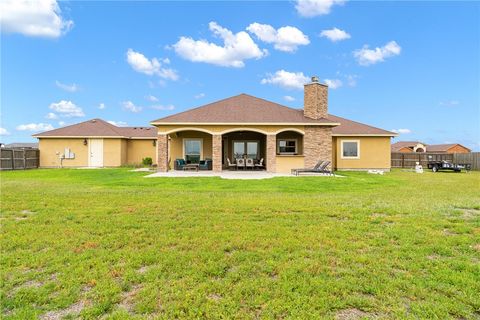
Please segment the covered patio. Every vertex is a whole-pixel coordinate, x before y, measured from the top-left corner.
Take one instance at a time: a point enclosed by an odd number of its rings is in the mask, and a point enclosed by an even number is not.
[[[304,167],[303,150],[303,131],[297,128],[272,128],[276,131],[255,127],[236,127],[224,128],[219,132],[213,128],[191,127],[193,128],[176,128],[163,134],[159,132],[158,143],[158,159],[165,159],[166,165],[162,169],[162,161],[159,161],[159,171],[213,171],[217,172],[226,171],[252,171],[258,173],[263,171],[270,172],[288,173],[293,168],[300,168]]]

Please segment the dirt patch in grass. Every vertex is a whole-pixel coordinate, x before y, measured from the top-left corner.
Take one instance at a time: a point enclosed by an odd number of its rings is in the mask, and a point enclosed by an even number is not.
[[[134,300],[136,296],[141,289],[141,285],[134,285],[131,289],[131,290],[122,294],[120,303],[118,305],[119,308],[123,309],[129,313],[130,314],[134,314],[134,306],[135,308]]]
[[[471,247],[475,250],[480,252],[480,243],[476,244]]]
[[[211,300],[216,302],[222,299],[223,297],[221,295],[215,294],[209,294],[207,297],[207,299]]]
[[[376,318],[376,316],[370,313],[365,312],[361,310],[354,308],[348,308],[350,309],[346,309],[338,311],[335,315],[335,319],[338,320],[348,320],[367,319],[372,319]]]
[[[50,311],[46,313],[39,317],[39,319],[44,320],[58,320],[62,319],[67,316],[78,316],[81,311],[88,305],[87,301],[82,300],[76,303],[75,303],[68,307],[69,308],[54,311]]]
[[[137,268],[137,273],[141,274],[145,274],[146,273],[150,270],[151,266],[144,266],[140,267],[138,270]]]

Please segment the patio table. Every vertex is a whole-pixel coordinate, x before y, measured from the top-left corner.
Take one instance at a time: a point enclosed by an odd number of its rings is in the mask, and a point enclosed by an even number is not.
[[[198,171],[199,169],[199,164],[187,164],[183,167],[183,171],[192,170]]]

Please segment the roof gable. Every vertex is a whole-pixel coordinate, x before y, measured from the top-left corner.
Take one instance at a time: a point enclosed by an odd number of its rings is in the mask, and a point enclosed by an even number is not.
[[[230,123],[296,123],[301,124],[305,123],[314,124],[332,124],[332,120],[323,118],[318,120],[305,117],[302,110],[292,108],[246,94],[242,94],[221,100],[192,109],[169,116],[152,121],[151,124],[194,123],[205,123],[211,124]]]

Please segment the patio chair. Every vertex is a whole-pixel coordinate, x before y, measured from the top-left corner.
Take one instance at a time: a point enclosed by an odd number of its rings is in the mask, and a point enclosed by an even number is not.
[[[233,168],[237,169],[237,165],[235,163],[231,163],[229,158],[227,158],[227,162],[228,168],[229,170]]]
[[[240,168],[245,169],[245,159],[241,158],[237,158],[239,159],[236,159],[236,163],[237,169]]]
[[[174,169],[177,170],[183,170],[183,168],[186,164],[185,160],[183,159],[176,159],[174,163]]]
[[[328,165],[332,162],[328,161],[320,161],[312,168],[294,169],[293,168],[292,173],[298,176],[299,175],[302,173],[327,173],[331,175],[332,173],[332,171],[327,169]]]
[[[251,158],[247,158],[246,160],[245,167],[246,169],[251,168],[253,171],[254,167],[254,160]]]
[[[264,158],[261,158],[259,162],[260,163],[255,164],[255,169],[259,169],[260,170],[265,169],[263,162],[264,162]]]
[[[208,159],[202,160],[199,163],[199,170],[212,170],[212,160],[207,158]]]

